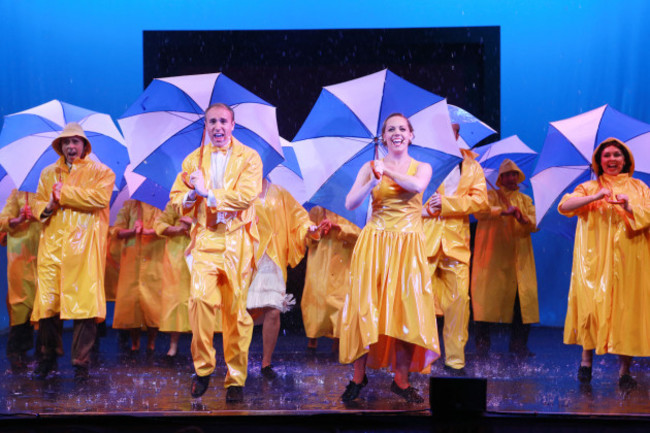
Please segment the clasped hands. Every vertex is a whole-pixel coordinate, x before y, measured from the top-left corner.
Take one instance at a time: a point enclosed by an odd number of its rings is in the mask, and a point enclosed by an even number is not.
[[[31,209],[28,205],[24,205],[20,210],[18,217],[9,220],[9,224],[12,228],[23,223],[23,222],[32,220],[36,220],[36,218],[33,214]]]
[[[434,193],[425,206],[428,214],[432,217],[437,217],[441,211],[442,206],[442,202],[440,193]]]
[[[608,203],[616,205],[620,205],[625,210],[630,213],[632,213],[632,209],[629,203],[629,197],[625,194],[618,194],[614,195],[614,199],[612,199],[613,194],[611,190],[607,188],[603,187],[595,195],[595,200],[599,200],[604,199]]]
[[[530,221],[521,211],[518,207],[510,205],[506,210],[502,211],[502,215],[506,216],[510,215],[514,217],[520,224],[528,224]]]
[[[205,186],[205,181],[201,170],[196,170],[190,174],[189,183],[195,188],[189,191],[189,195],[188,199],[195,200],[197,195],[205,198],[208,196],[208,192]]]

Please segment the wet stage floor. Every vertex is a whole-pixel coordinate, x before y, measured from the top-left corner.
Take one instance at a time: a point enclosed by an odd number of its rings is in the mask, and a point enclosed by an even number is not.
[[[0,349],[3,356],[0,362],[0,419],[18,416],[51,416],[80,414],[165,416],[240,415],[303,415],[333,413],[395,413],[429,416],[429,375],[411,374],[411,381],[425,399],[424,404],[407,404],[390,392],[391,374],[387,371],[368,370],[369,383],[357,401],[347,405],[340,403],[340,396],[352,375],[352,367],[339,364],[331,349],[331,340],[321,338],[317,353],[307,353],[305,336],[287,333],[280,336],[273,363],[279,377],[271,382],[261,377],[261,329],[256,328],[251,347],[249,371],[243,404],[226,404],[223,383],[225,368],[222,362],[211,377],[210,388],[202,398],[192,399],[189,392],[192,369],[189,353],[189,335],[181,336],[179,359],[171,363],[164,360],[169,338],[161,334],[155,355],[148,360],[144,352],[134,359],[119,353],[116,332],[111,330],[102,338],[99,364],[91,369],[91,379],[81,387],[74,383],[69,354],[71,331],[64,332],[64,347],[67,353],[59,361],[58,370],[45,381],[31,381],[28,375],[12,375],[4,355],[7,335],[0,336]],[[478,359],[473,355],[472,333],[467,349],[467,376],[487,378],[487,412],[494,414],[532,414],[650,416],[650,364],[645,357],[633,361],[632,374],[638,381],[638,388],[625,392],[619,389],[617,358],[613,356],[595,357],[592,384],[582,387],[575,379],[581,352],[577,346],[563,346],[561,329],[532,328],[529,347],[537,355],[520,360],[507,353],[507,336],[503,329],[493,333],[493,348],[489,359]],[[448,376],[441,359],[433,365],[431,376]],[[222,359],[220,336],[216,336],[217,360]]]

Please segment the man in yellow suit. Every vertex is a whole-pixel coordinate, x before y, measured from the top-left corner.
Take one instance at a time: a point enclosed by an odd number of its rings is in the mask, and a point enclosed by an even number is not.
[[[108,167],[89,158],[92,147],[80,125],[70,122],[52,143],[53,149],[61,156],[57,162],[45,168],[41,174],[33,213],[39,217],[43,225],[43,229],[39,244],[37,269],[38,277],[37,289],[31,321],[38,321],[41,338],[41,358],[34,374],[34,379],[45,379],[54,365],[62,337],[62,320],[73,319],[72,362],[75,368],[75,382],[82,382],[87,379],[91,351],[97,334],[97,323],[105,320],[106,308],[104,281],[107,236],[109,221],[109,204],[114,185],[115,175]]]
[[[32,209],[35,205],[35,194],[13,189],[0,215],[0,231],[7,233],[7,305],[9,310],[10,328],[7,343],[7,356],[10,362],[13,373],[24,373],[27,368],[26,352],[34,346],[33,329],[30,318],[32,312],[36,288],[37,271],[36,262],[41,229],[40,221],[32,214]]]
[[[464,374],[465,358],[464,350],[468,337],[469,309],[469,291],[470,238],[469,215],[488,209],[486,182],[483,171],[476,159],[477,154],[467,149],[460,149],[464,160],[449,175],[438,190],[423,207],[423,219],[427,254],[436,304],[436,314],[444,316],[443,336],[445,355],[445,369],[454,374]]]
[[[192,377],[191,396],[198,397],[205,393],[209,384],[209,378],[215,367],[215,351],[212,342],[219,312],[222,318],[223,344],[224,355],[228,370],[224,383],[227,403],[243,401],[243,387],[247,378],[248,352],[253,330],[253,320],[246,309],[247,291],[255,265],[254,252],[259,239],[253,203],[262,190],[262,162],[258,153],[242,144],[232,136],[235,125],[234,112],[229,106],[219,103],[209,106],[205,113],[205,134],[211,141],[186,157],[183,163],[183,172],[178,175],[169,197],[183,214],[194,217],[190,244],[186,252],[186,260],[190,269],[191,281],[189,304],[190,323],[193,335],[191,348],[196,374]],[[186,174],[190,178],[183,181]]]
[[[527,345],[530,324],[539,322],[536,270],[530,233],[536,231],[535,209],[531,198],[519,191],[519,185],[526,177],[513,161],[505,159],[500,166],[497,184],[498,190],[490,190],[488,194],[490,208],[489,212],[477,213],[478,224],[476,233],[475,250],[482,252],[474,257],[471,288],[473,314],[475,322],[477,355],[486,356],[490,346],[490,323],[511,323],[510,351],[518,356],[526,356],[530,354]]]

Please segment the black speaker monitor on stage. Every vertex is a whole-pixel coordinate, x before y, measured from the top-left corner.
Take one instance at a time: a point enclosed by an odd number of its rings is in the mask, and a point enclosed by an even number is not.
[[[487,379],[483,378],[455,377],[430,377],[430,407],[433,415],[440,416],[450,416],[462,414],[478,414],[486,411],[486,401]]]

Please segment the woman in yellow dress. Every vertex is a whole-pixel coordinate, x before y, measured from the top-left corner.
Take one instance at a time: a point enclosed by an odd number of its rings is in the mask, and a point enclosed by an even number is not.
[[[572,276],[564,334],[564,344],[579,344],[584,348],[577,378],[584,383],[591,382],[593,353],[600,354],[610,353],[620,355],[619,386],[624,389],[636,387],[636,380],[629,374],[632,356],[650,356],[650,290],[645,278],[650,258],[650,189],[641,181],[631,177],[634,171],[634,159],[628,148],[619,140],[610,137],[597,146],[592,159],[592,168],[599,178],[578,185],[573,193],[565,195],[557,208],[565,216],[578,216],[574,248]]]
[[[409,383],[409,372],[419,372],[428,368],[439,355],[438,335],[434,312],[434,297],[426,260],[421,212],[423,192],[429,183],[432,173],[431,165],[413,160],[408,153],[408,147],[414,135],[412,126],[403,114],[393,113],[385,120],[381,131],[388,153],[384,159],[366,163],[361,169],[353,186],[346,198],[346,208],[355,209],[372,193],[372,216],[358,238],[352,257],[350,290],[346,297],[341,316],[339,357],[341,363],[354,363],[354,375],[341,398],[345,403],[356,399],[368,382],[365,367],[378,368],[390,366],[395,374],[390,390],[408,402],[421,403],[423,399]]]

